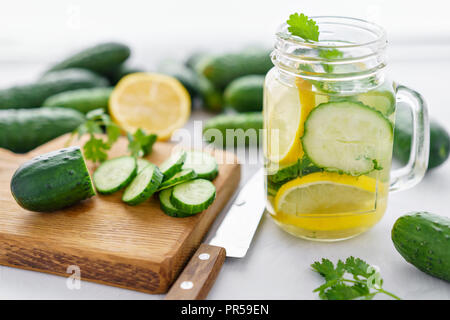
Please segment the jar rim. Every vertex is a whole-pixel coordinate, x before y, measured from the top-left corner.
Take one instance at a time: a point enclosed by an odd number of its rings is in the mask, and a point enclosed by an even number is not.
[[[312,48],[320,48],[339,49],[363,47],[368,46],[378,45],[381,47],[385,47],[387,43],[387,35],[385,29],[376,23],[362,19],[343,16],[312,16],[308,18],[316,20],[320,32],[320,25],[326,25],[333,24],[343,26],[354,27],[371,33],[375,38],[368,41],[355,43],[330,44],[329,42],[308,40],[302,38],[291,34],[288,30],[288,26],[286,22],[280,25],[277,30],[276,35],[281,39],[295,45],[300,45]]]

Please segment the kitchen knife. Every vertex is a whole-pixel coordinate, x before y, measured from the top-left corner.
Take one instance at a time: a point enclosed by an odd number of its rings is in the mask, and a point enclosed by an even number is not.
[[[165,298],[167,300],[196,300],[205,299],[215,280],[218,275],[226,257],[241,258],[245,256],[249,247],[258,225],[265,208],[264,185],[264,174],[263,169],[259,169],[242,188],[217,230],[215,234],[209,241],[202,243],[178,278],[172,286]]]

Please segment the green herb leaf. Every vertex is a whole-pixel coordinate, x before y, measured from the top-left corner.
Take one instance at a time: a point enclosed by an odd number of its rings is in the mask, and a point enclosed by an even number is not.
[[[101,139],[96,138],[92,135],[90,139],[87,141],[83,147],[84,155],[86,158],[91,160],[94,162],[100,161],[101,162],[106,160],[107,159],[107,155],[106,151],[110,149],[110,146]]]
[[[291,15],[287,21],[288,26],[289,24],[288,30],[291,34],[302,38],[307,41],[318,41],[319,37],[319,28],[314,20],[310,19],[305,15],[303,13],[299,14],[295,13]]]
[[[383,293],[395,299],[400,299],[395,295],[382,289],[383,282],[379,273],[376,269],[361,259],[352,257],[348,257],[345,262],[339,260],[335,267],[333,263],[328,259],[324,259],[320,262],[314,262],[311,266],[313,270],[319,273],[325,279],[325,283],[312,292],[318,292],[321,299],[328,300],[333,300],[372,299],[377,293]],[[345,278],[346,274],[350,274],[353,279]]]
[[[128,133],[127,135],[129,142],[128,148],[131,153],[131,155],[137,157],[141,156],[145,156],[151,153],[153,144],[154,144],[157,138],[157,135],[153,134],[148,135],[140,128],[132,135]]]

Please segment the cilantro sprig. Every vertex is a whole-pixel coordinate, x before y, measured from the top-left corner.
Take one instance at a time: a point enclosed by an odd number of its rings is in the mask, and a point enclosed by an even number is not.
[[[121,134],[121,128],[111,120],[108,114],[107,115],[103,109],[95,109],[86,114],[86,121],[73,131],[70,140],[66,143],[69,144],[76,135],[79,140],[85,134],[89,134],[89,140],[83,145],[83,151],[85,158],[94,162],[102,162],[107,160],[108,156],[107,152],[118,139]],[[151,134],[147,135],[142,129],[138,129],[133,135],[127,133],[129,144],[128,148],[132,156],[138,157],[148,155],[151,151],[154,143],[157,137],[155,134]],[[105,138],[104,132],[107,134]]]
[[[325,279],[325,283],[312,292],[319,292],[319,297],[324,300],[351,300],[356,299],[371,300],[377,294],[382,293],[400,301],[400,298],[382,288],[383,280],[378,270],[361,259],[350,256],[345,261],[339,260],[335,266],[330,260],[324,259],[320,262],[316,261],[310,266]],[[351,278],[345,277],[351,274]]]
[[[290,15],[287,21],[288,26],[289,24],[288,30],[291,34],[302,38],[307,41],[318,41],[319,37],[319,28],[314,20],[310,19],[307,15],[295,13]]]

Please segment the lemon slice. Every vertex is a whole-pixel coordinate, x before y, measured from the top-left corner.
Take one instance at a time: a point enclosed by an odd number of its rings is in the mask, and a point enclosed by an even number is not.
[[[329,172],[318,172],[294,179],[283,185],[278,191],[275,198],[275,211],[283,214],[294,215],[329,214],[344,213],[358,213],[367,212],[375,210],[376,196],[378,189],[384,187],[381,183],[377,183],[376,179],[366,176],[361,176],[357,177]]]
[[[167,140],[176,129],[183,127],[189,118],[191,106],[191,101],[187,91],[178,80],[172,77],[160,74],[152,73],[135,73],[126,76],[117,84],[112,93],[109,102],[109,111],[113,120],[126,131],[133,133],[139,128],[143,129],[148,133],[154,133],[158,135],[158,140]]]

